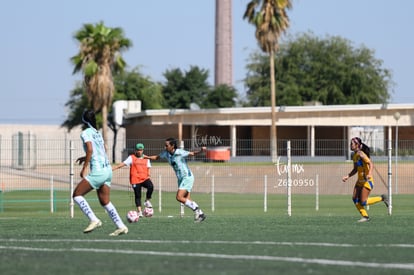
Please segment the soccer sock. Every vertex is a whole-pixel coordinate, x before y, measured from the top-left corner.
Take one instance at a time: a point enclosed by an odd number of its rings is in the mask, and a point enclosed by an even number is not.
[[[366,217],[368,217],[368,214],[364,207],[365,206],[362,206],[359,202],[355,204],[356,208],[357,208],[361,215],[361,216]]]
[[[198,204],[195,202],[188,199],[187,199],[185,203],[186,206],[190,208],[194,211],[198,208]]]
[[[109,216],[116,225],[118,228],[122,228],[126,226],[125,225],[119,215],[114,205],[110,202],[108,204],[104,206]]]
[[[88,203],[83,196],[77,196],[73,198],[74,200],[78,205],[83,213],[88,217],[90,221],[97,221],[99,220],[96,216]]]
[[[382,197],[378,196],[376,197],[369,197],[367,201],[367,205],[371,205],[382,201]]]

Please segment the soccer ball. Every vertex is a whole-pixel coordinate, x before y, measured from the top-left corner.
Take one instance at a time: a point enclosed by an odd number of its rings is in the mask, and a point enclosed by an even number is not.
[[[153,209],[154,208],[148,208],[148,207],[144,209],[143,214],[145,217],[152,217],[154,212]]]
[[[126,217],[129,223],[134,223],[138,221],[139,220],[139,216],[137,211],[132,210],[127,213]]]

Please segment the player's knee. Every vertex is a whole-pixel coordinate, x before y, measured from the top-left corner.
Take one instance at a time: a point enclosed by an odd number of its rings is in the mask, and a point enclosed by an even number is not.
[[[178,202],[185,203],[185,198],[181,196],[177,195],[176,198],[176,199]]]
[[[109,204],[110,202],[109,198],[99,198],[100,205],[103,207]]]

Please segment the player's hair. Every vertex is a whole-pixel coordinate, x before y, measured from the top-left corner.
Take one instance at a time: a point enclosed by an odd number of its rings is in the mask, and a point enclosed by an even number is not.
[[[89,127],[95,128],[96,130],[96,119],[95,114],[93,110],[89,110],[87,109],[83,112],[82,117],[82,122]]]
[[[169,142],[170,145],[173,145],[174,149],[177,149],[177,140],[174,138],[167,138],[165,141]]]
[[[351,139],[353,140],[352,141],[358,145],[359,149],[363,151],[368,157],[369,159],[370,157],[370,150],[369,146],[368,146],[362,142],[360,138],[359,137],[355,137]]]

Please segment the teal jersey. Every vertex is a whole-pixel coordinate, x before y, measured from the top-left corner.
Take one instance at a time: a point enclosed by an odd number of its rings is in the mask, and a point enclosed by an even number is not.
[[[167,151],[162,151],[159,156],[161,158],[167,159],[169,163],[172,167],[175,172],[178,179],[180,181],[184,178],[191,176],[192,176],[191,170],[189,168],[187,164],[186,158],[188,157],[190,152],[182,149],[176,149],[172,155]]]
[[[90,168],[91,172],[94,172],[102,170],[110,165],[109,160],[106,153],[102,136],[96,129],[92,128],[86,128],[81,134],[81,138],[83,142],[84,151],[86,152],[86,143],[91,141],[92,145],[93,151],[90,162]]]

